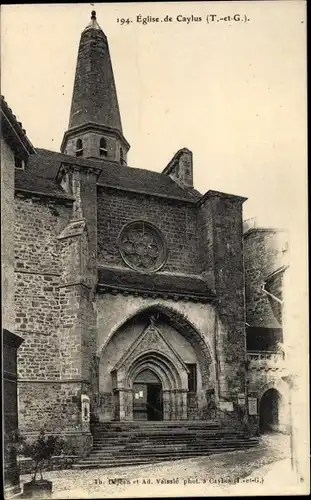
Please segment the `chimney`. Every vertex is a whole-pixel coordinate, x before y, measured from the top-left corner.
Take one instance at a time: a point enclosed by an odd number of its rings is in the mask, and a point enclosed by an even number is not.
[[[173,180],[182,187],[187,188],[193,188],[193,156],[191,151],[186,148],[178,150],[172,159],[165,168],[162,173],[169,176]]]

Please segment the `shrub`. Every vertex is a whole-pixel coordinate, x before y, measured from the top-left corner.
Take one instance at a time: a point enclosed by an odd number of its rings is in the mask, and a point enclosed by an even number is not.
[[[34,442],[28,442],[24,437],[20,436],[19,454],[31,458],[34,463],[34,468],[32,476],[32,482],[35,482],[37,473],[39,472],[42,480],[42,470],[45,462],[48,464],[53,456],[61,454],[65,444],[64,440],[56,436],[51,436],[53,435],[46,436],[44,430],[41,430],[39,435]]]

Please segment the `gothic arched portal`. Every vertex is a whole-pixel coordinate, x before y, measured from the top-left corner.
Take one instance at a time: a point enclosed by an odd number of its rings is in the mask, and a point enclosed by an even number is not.
[[[111,335],[102,352],[102,357],[106,355],[109,364],[109,346],[113,344],[115,351],[119,352],[119,357],[116,365],[107,367],[111,374],[114,412],[114,419],[121,420],[146,419],[155,420],[161,419],[166,420],[202,419],[208,418],[206,392],[214,387],[214,370],[210,349],[203,335],[194,328],[187,318],[174,310],[162,306],[149,308],[140,311],[129,318]],[[185,362],[175,341],[175,347],[171,344],[169,335],[161,331],[166,324],[184,338],[183,342],[193,354],[200,383],[198,390],[193,383],[188,382],[193,373],[189,368],[193,368],[193,360],[189,361],[185,354]],[[124,344],[129,336],[125,333],[136,325],[145,325],[130,346],[124,351]],[[148,412],[149,405],[155,407]],[[119,345],[117,338],[121,339]]]

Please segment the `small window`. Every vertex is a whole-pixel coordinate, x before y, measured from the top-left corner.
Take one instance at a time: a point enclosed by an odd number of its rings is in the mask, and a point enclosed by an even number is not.
[[[99,150],[101,158],[102,157],[108,157],[107,142],[105,138],[101,138],[100,141],[100,146]]]
[[[197,392],[197,368],[196,364],[188,364],[186,365],[189,371],[188,376],[188,388],[189,392]]]
[[[77,157],[83,156],[83,146],[82,141],[81,139],[77,139],[76,144],[76,151],[75,153]]]
[[[23,170],[24,168],[24,161],[17,156],[15,156],[15,167],[16,169],[20,169]]]
[[[125,164],[124,153],[122,148],[120,148],[120,161],[121,165],[124,165]]]

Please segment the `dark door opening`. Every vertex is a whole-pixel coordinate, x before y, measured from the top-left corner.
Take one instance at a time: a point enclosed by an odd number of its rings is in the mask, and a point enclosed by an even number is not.
[[[279,413],[280,395],[278,391],[272,388],[265,392],[260,401],[259,410],[259,424],[260,432],[263,433],[275,431],[278,431],[279,417]]]
[[[147,419],[151,421],[160,421],[163,419],[162,406],[162,388],[161,384],[157,384],[149,383],[147,386]]]

